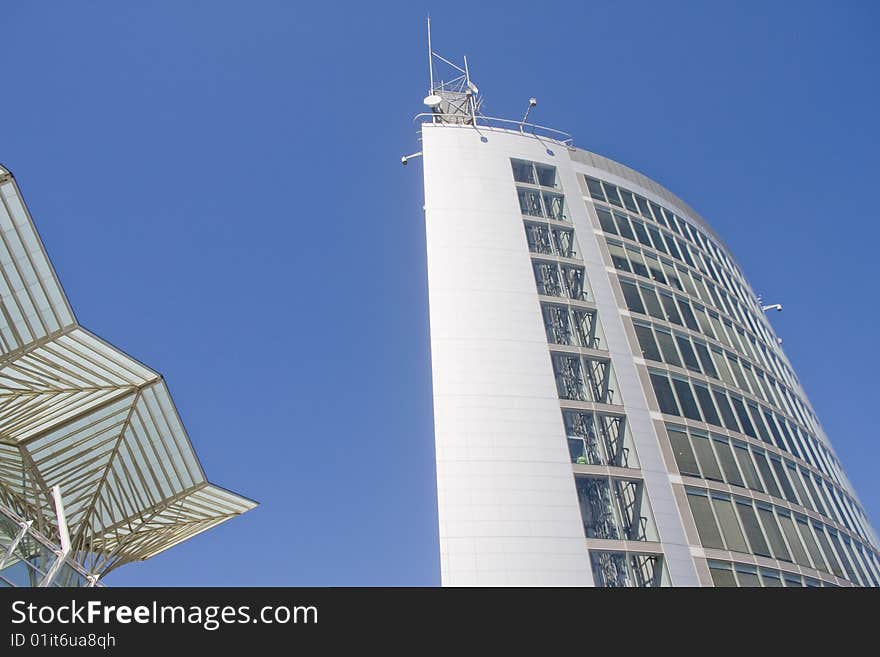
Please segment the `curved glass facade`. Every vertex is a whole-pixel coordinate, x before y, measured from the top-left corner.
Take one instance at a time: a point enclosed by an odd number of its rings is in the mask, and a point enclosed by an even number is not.
[[[880,586],[880,564],[874,533],[840,466],[757,298],[729,253],[698,220],[688,219],[628,189],[593,176],[584,176],[585,199],[602,240],[636,339],[635,351],[644,361],[657,410],[662,414],[668,451],[681,478],[686,504],[679,504],[683,517],[690,516],[716,585],[759,586],[841,584]]]

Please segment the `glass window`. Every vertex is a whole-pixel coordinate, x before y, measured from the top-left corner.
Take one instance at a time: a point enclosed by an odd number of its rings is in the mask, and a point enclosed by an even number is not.
[[[745,487],[744,483],[742,479],[733,453],[729,444],[726,439],[714,437],[713,442],[714,447],[722,468],[726,482],[730,484]]]
[[[728,359],[731,371],[732,371],[735,377],[739,388],[744,391],[749,392],[749,389],[743,375],[737,359],[730,354],[728,354]]]
[[[778,571],[761,568],[760,571],[761,577],[764,587],[782,587],[783,585]]]
[[[605,196],[599,181],[591,177],[585,176],[587,184],[590,194],[593,198],[601,201],[605,201]]]
[[[693,340],[694,347],[698,355],[704,371],[707,375],[717,379],[718,378],[718,374],[715,368],[706,345],[695,340]]]
[[[800,576],[792,573],[784,573],[784,581],[786,587],[804,587]]]
[[[638,208],[631,192],[620,187],[619,189],[620,194],[626,208],[632,212],[638,213]]]
[[[715,335],[707,314],[702,306],[694,305],[694,309],[699,323],[701,332],[708,337],[715,339]]]
[[[614,214],[619,234],[623,237],[635,241],[635,237],[633,233],[626,215],[616,212]]]
[[[811,474],[807,471],[801,470],[804,482],[812,500],[814,510],[823,515],[829,515],[825,509],[821,499],[818,495],[816,490],[814,487]]]
[[[795,562],[802,566],[808,567],[812,567],[808,556],[802,544],[792,519],[788,512],[781,509],[777,509],[777,515],[784,534],[793,555]]]
[[[699,331],[700,329],[696,319],[691,309],[690,303],[685,299],[679,296],[677,299],[686,326],[693,331]]]
[[[656,294],[652,288],[641,287],[642,296],[649,314],[657,319],[665,320],[665,317]]]
[[[642,222],[635,219],[630,219],[637,239],[642,244],[651,248],[653,247],[644,225]]]
[[[674,345],[671,334],[658,328],[656,332],[657,339],[663,356],[663,361],[668,364],[680,367],[681,363]]]
[[[763,423],[763,419],[755,404],[749,401],[747,405],[753,425],[759,437],[766,443],[770,444],[770,435]]]
[[[684,416],[697,421],[702,421],[701,417],[687,381],[673,376],[672,379]]]
[[[717,587],[736,587],[737,583],[732,570],[730,564],[719,562],[709,561],[708,563],[714,586]]]
[[[764,414],[766,425],[769,429],[776,445],[781,449],[788,451],[777,428],[776,424],[771,413],[765,409]]]
[[[798,500],[786,474],[781,460],[775,457],[771,457],[770,461],[774,471],[781,486],[785,499],[794,504],[798,504]]]
[[[724,544],[709,502],[709,498],[704,493],[693,491],[688,488],[687,493],[688,500],[700,538],[701,544],[705,547],[720,549],[725,549]]]
[[[694,453],[687,435],[683,430],[667,425],[667,432],[669,436],[673,452],[680,474],[690,476],[701,477],[700,473]]]
[[[535,179],[532,164],[529,162],[517,160],[512,160],[513,175],[516,182],[531,184],[535,184]]]
[[[662,362],[662,358],[658,349],[651,330],[649,326],[636,323],[633,324],[638,338],[642,354],[646,359]]]
[[[663,272],[659,261],[655,256],[645,253],[644,255],[647,266],[650,273],[650,278],[663,284],[667,284],[667,281]]]
[[[767,493],[776,497],[782,497],[764,453],[753,449],[754,459],[764,482]]]
[[[669,233],[665,233],[664,236],[669,254],[673,257],[679,260],[682,260],[681,256],[678,249],[675,239]]]
[[[736,387],[736,383],[733,379],[729,369],[728,362],[721,351],[717,347],[712,347],[712,352],[714,363],[720,374],[720,378],[728,385],[732,387]]]
[[[617,234],[617,229],[610,212],[604,208],[596,207],[597,214],[602,230],[607,233]]]
[[[758,492],[765,492],[747,447],[741,444],[734,442],[734,453],[744,477],[747,487]]]
[[[645,314],[645,309],[643,305],[636,285],[628,281],[620,279],[620,282],[627,306],[630,311],[638,313]]]
[[[844,573],[841,567],[822,527],[822,526],[812,522],[814,531],[825,557],[826,561],[830,566],[833,573],[839,577],[845,577]]]
[[[637,248],[627,245],[626,250],[633,272],[645,278],[651,278],[647,268],[644,263],[641,253]]]
[[[663,216],[661,208],[656,203],[650,202],[649,203],[653,213],[654,218],[657,223],[667,226],[666,218]]]
[[[619,198],[618,194],[617,187],[607,182],[602,181],[602,185],[603,185],[608,202],[619,207],[622,207],[622,204]]]
[[[556,168],[552,166],[538,164],[534,165],[537,173],[538,184],[545,187],[557,187],[556,178]]]
[[[726,395],[723,391],[713,389],[712,392],[717,404],[717,407],[720,412],[726,428],[735,431],[740,431]]]
[[[675,337],[683,360],[687,369],[700,373],[701,373],[700,367],[694,351],[688,338],[677,334]]]
[[[785,561],[792,561],[776,519],[771,509],[759,503],[758,506],[758,514],[769,542],[775,558]]]
[[[682,321],[679,314],[672,295],[664,293],[660,294],[661,301],[667,317],[670,322],[682,326]]]
[[[662,413],[678,416],[679,412],[677,404],[668,379],[665,375],[650,372],[650,377],[659,406]]]
[[[721,426],[721,422],[713,403],[708,388],[694,381],[693,386],[704,418],[707,423],[717,426]]]
[[[785,462],[789,472],[789,479],[794,486],[795,489],[800,500],[800,504],[808,508],[811,508],[811,503],[795,466],[789,462]]]
[[[717,481],[723,481],[722,474],[717,462],[708,437],[691,431],[692,444],[704,478]]]
[[[625,251],[622,246],[609,241],[608,243],[609,253],[616,269],[623,271],[630,272],[631,270]]]
[[[757,568],[743,564],[736,564],[736,574],[740,587],[761,587],[761,583],[757,573]]]
[[[796,525],[800,536],[812,560],[815,569],[829,572],[820,549],[811,530],[805,517],[800,516],[796,516]]]
[[[665,260],[661,261],[668,281],[669,281],[670,286],[674,287],[680,291],[683,291],[683,287],[678,275],[677,271],[672,264]]]
[[[518,188],[517,191],[522,214],[530,216],[545,217],[541,202],[540,193],[536,191],[522,188]]]
[[[564,196],[557,194],[542,193],[544,201],[546,216],[557,221],[567,221],[567,216],[564,210]]]
[[[652,217],[648,203],[642,196],[635,195],[636,200],[639,208],[640,214],[650,220]]]
[[[731,400],[744,432],[751,437],[758,438],[746,412],[745,406],[743,404],[742,400],[735,397],[731,396]]]
[[[654,248],[663,253],[667,253],[667,250],[662,238],[661,233],[658,229],[654,227],[649,225],[647,228],[649,232],[653,242]]]
[[[750,501],[744,500],[740,498],[736,498],[736,508],[749,543],[751,553],[762,556],[771,557],[770,552],[760,527],[757,517]]]
[[[747,553],[748,549],[731,502],[729,498],[722,498],[716,494],[712,494],[711,499],[727,549],[733,551]]]

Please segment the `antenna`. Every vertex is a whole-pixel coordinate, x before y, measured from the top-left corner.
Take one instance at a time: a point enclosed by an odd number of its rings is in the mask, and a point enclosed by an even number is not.
[[[430,84],[430,89],[429,94],[434,95],[433,61],[433,52],[431,44],[431,21],[430,14],[427,18],[427,29],[428,51],[429,72]]]
[[[471,80],[467,58],[463,56],[463,68],[433,50],[430,16],[427,16],[428,57],[429,69],[429,95],[425,97],[423,102],[432,111],[434,122],[476,125],[477,119],[482,101],[477,85]],[[441,62],[450,76],[449,80],[440,79],[438,82],[435,78],[435,62]]]

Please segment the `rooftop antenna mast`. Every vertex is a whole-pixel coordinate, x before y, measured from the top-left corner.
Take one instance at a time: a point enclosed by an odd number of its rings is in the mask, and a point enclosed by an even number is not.
[[[430,87],[428,96],[424,99],[424,103],[434,115],[433,119],[435,123],[450,123],[476,125],[476,121],[482,101],[478,88],[470,78],[469,69],[466,56],[463,60],[463,68],[434,51],[432,45],[430,16],[427,21],[428,56]],[[449,71],[450,79],[435,82],[435,60],[443,63]]]

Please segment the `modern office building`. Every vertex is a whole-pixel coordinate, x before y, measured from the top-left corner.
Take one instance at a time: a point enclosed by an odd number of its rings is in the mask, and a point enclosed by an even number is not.
[[[442,584],[447,585],[708,586],[877,586],[880,581],[880,543],[765,314],[774,307],[763,306],[721,238],[687,203],[649,177],[602,156],[574,147],[568,135],[526,123],[484,117],[465,62],[447,82],[435,82],[433,64],[427,112],[419,117],[423,162]]]
[[[254,507],[256,503],[208,483],[161,376],[78,325],[11,173],[0,167],[0,586],[95,586],[102,576],[124,563],[143,560]]]

